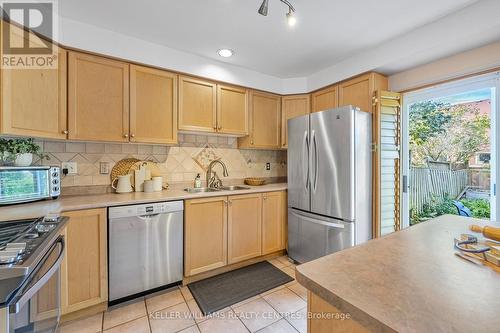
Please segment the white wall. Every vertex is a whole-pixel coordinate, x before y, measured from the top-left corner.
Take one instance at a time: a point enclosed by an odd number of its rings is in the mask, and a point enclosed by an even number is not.
[[[500,42],[496,42],[491,44],[468,51],[408,70],[389,76],[389,89],[393,91],[404,91],[446,80],[457,78],[487,70],[500,68]]]
[[[307,89],[305,79],[289,79],[285,80],[237,66],[216,61],[149,42],[65,18],[60,18],[59,42],[68,46],[115,57],[194,75],[244,86],[279,93],[290,92],[301,92]]]
[[[391,89],[398,90],[421,84],[426,80],[439,80],[450,75],[461,75],[465,72],[476,71],[498,65],[498,59],[493,56],[499,54],[500,26],[500,0],[483,0],[436,21],[360,52],[330,67],[305,77],[284,79],[177,50],[69,19],[61,17],[59,39],[62,44],[77,48],[189,74],[282,94],[302,93],[312,91],[361,73],[374,70],[383,73],[399,73],[391,76]],[[441,64],[433,67],[431,65],[421,66],[426,70],[419,73],[420,69],[405,70],[444,57],[490,43],[496,42],[482,51],[457,58],[445,66]]]

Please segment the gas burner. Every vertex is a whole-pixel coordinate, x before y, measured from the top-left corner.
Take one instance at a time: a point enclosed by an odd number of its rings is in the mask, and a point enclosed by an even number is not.
[[[45,233],[50,231],[56,227],[56,224],[52,224],[42,223],[37,225],[36,226],[36,231],[39,233]]]
[[[9,243],[5,246],[4,250],[0,251],[0,265],[10,264],[14,263],[18,261],[20,256],[24,254],[26,249],[26,243]]]
[[[54,230],[58,229],[61,219],[58,215],[39,218],[4,222],[0,222],[0,268],[9,267],[24,262],[34,252],[40,247],[45,240]]]

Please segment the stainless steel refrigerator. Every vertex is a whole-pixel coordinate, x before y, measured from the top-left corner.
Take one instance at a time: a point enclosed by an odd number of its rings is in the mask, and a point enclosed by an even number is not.
[[[372,188],[371,177],[372,162],[371,153],[371,114],[352,107],[348,106],[302,116],[288,120],[288,255],[297,262],[303,263],[364,242],[372,237],[371,226],[371,192]]]

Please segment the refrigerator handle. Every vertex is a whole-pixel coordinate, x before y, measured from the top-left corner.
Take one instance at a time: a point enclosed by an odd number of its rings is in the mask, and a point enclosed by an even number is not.
[[[304,182],[305,190],[308,191],[309,185],[309,162],[308,164],[309,156],[309,151],[308,132],[304,130],[304,134],[302,148],[302,162],[303,168],[308,171],[304,173],[303,180]],[[304,162],[308,165],[304,168]]]
[[[340,228],[344,229],[345,227],[343,224],[339,223],[328,222],[317,219],[312,218],[299,214],[298,214],[295,212],[291,212],[292,215],[306,221],[330,227],[336,228]]]
[[[312,140],[311,138],[312,143],[314,146],[315,161],[314,172],[314,179],[313,184],[314,182],[313,188],[312,186],[314,192],[316,191],[318,178],[319,164],[319,159],[317,143],[316,138],[315,132],[313,129],[312,134]]]

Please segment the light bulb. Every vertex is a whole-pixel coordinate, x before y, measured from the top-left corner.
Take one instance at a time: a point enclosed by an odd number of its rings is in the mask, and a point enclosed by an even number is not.
[[[295,16],[294,16],[292,11],[290,10],[286,15],[288,24],[289,26],[293,26],[295,25],[297,21]]]

